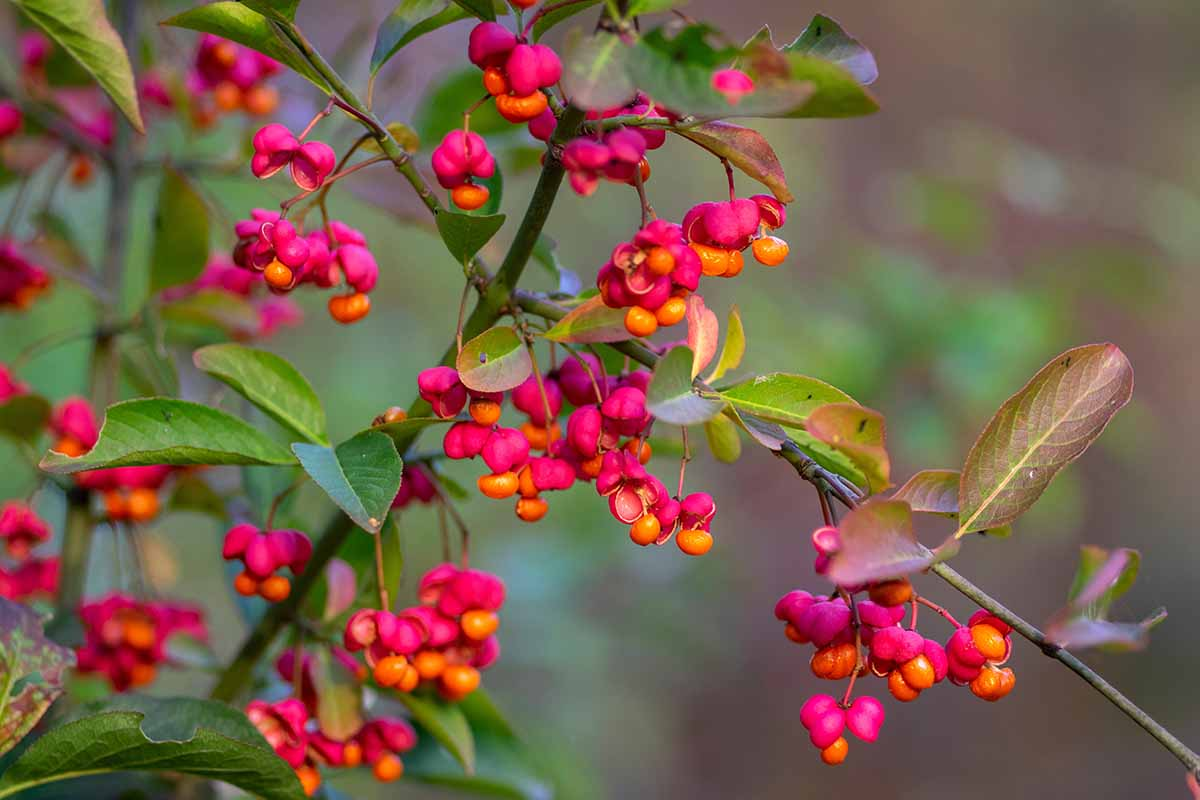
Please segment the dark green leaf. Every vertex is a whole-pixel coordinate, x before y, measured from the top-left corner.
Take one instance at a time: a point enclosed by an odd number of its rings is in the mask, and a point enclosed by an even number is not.
[[[870,489],[873,493],[882,491],[890,486],[890,460],[886,448],[886,434],[884,417],[878,412],[850,402],[846,403],[832,403],[818,407],[809,414],[804,427],[809,434],[833,448],[846,454],[868,479]]]
[[[317,721],[320,732],[333,739],[343,741],[355,735],[363,725],[362,708],[362,684],[342,663],[334,659],[329,647],[317,647],[315,654],[314,686],[317,697]]]
[[[285,447],[270,439],[253,426],[220,410],[192,402],[165,398],[149,398],[125,401],[109,407],[96,446],[86,454],[74,459],[51,450],[41,461],[41,468],[54,474],[69,474],[89,469],[123,466],[154,465],[219,465],[223,464],[274,465],[293,464],[295,460]]]
[[[738,306],[734,304],[730,308],[727,321],[725,339],[715,367],[705,380],[711,383],[723,377],[729,370],[736,369],[740,364],[746,350],[746,337]]]
[[[272,749],[241,712],[219,702],[189,698],[154,698],[122,694],[83,717],[54,726],[33,743],[0,777],[0,798],[18,796],[29,789],[45,783],[110,771],[171,771],[222,781],[269,800],[304,800],[304,793],[294,772]]]
[[[460,703],[446,702],[435,696],[422,694],[399,693],[395,696],[408,710],[414,722],[435,740],[460,764],[463,771],[469,776],[474,772],[475,760],[475,743],[471,727],[464,714]]]
[[[740,458],[742,446],[737,424],[726,415],[718,415],[704,423],[704,429],[709,448],[717,460],[726,463],[734,463]]]
[[[201,274],[207,261],[209,252],[209,221],[207,205],[186,176],[169,165],[164,164],[153,225],[154,232],[150,264],[150,292],[157,292],[165,288],[188,283]]]
[[[475,16],[460,5],[451,4],[449,0],[403,0],[381,24],[378,31],[370,63],[371,74],[375,74],[396,53],[411,41],[446,25]]]
[[[505,221],[505,215],[475,216],[442,210],[436,216],[437,228],[447,248],[457,261],[462,264],[469,262],[498,231]]]
[[[468,12],[472,16],[482,20],[495,20],[496,16],[496,11],[494,6],[492,0],[454,0],[458,5]]]
[[[0,405],[0,436],[33,443],[41,436],[51,415],[51,405],[46,399],[38,395],[25,394],[11,397]]]
[[[166,349],[156,339],[155,332],[144,328],[123,339],[121,349],[121,362],[123,374],[137,393],[144,397],[161,396],[172,396],[179,393],[179,382],[174,363]],[[148,309],[145,316],[151,316]]]
[[[480,71],[473,66],[451,73],[428,91],[419,104],[414,125],[421,141],[431,145],[439,143],[448,132],[462,126],[462,114],[485,94]],[[496,110],[493,103],[488,103],[471,113],[471,130],[484,137],[511,131],[512,125],[502,118]]]
[[[821,466],[848,480],[855,485],[864,488],[868,487],[869,481],[863,472],[847,454],[814,437],[805,430],[790,430],[786,434],[798,448]]]
[[[693,388],[691,373],[694,355],[687,346],[678,346],[671,349],[657,364],[647,391],[647,410],[663,422],[682,425],[690,425],[705,422],[720,413],[725,403],[699,396]]]
[[[1004,402],[971,449],[962,472],[959,493],[960,524],[957,536],[981,529],[1007,525],[1029,509],[1061,469],[1080,456],[1101,433],[1118,410],[1128,402],[1133,392],[1133,369],[1124,354],[1113,344],[1098,344],[1075,348],[1062,354],[1039,371],[1024,388]]]
[[[567,36],[562,53],[563,71],[561,81],[564,90],[575,106],[590,110],[599,110],[622,106],[634,97],[637,88],[627,71],[625,61],[633,50],[624,44],[616,34],[604,32],[589,36],[579,29],[574,29]]]
[[[783,47],[782,51],[814,56],[839,65],[852,75],[860,84],[867,85],[872,83],[878,78],[878,68],[874,57],[868,49],[855,39],[847,34],[834,19],[817,14],[797,39],[790,44]]]
[[[387,423],[374,426],[369,430],[381,432],[391,437],[398,446],[408,446],[424,428],[435,425],[449,424],[455,421],[453,418],[447,419],[435,417],[413,417],[399,422]]]
[[[688,0],[630,0],[626,12],[626,17],[632,17],[645,14],[665,12],[677,6],[685,5]]]
[[[355,523],[371,533],[378,533],[399,488],[402,469],[402,462],[391,439],[380,432],[368,430],[360,433],[334,448],[317,445],[297,443],[292,448],[306,472]]]
[[[787,187],[783,168],[770,144],[763,135],[751,129],[723,122],[715,121],[680,129],[674,129],[676,133],[694,142],[720,158],[724,158],[744,173],[767,187],[781,203],[791,203],[795,198]]]
[[[290,42],[277,33],[268,18],[240,3],[227,0],[203,5],[184,12],[166,20],[162,24],[214,34],[231,40],[262,53],[284,64],[325,91],[329,91],[327,84]]]
[[[916,540],[909,505],[903,501],[871,500],[857,507],[844,517],[838,525],[841,548],[830,559],[827,577],[839,585],[854,585],[903,576],[926,568],[932,564],[933,554]]]
[[[580,0],[580,2],[565,4],[555,4],[553,9],[541,15],[534,24],[532,31],[532,40],[538,42],[548,30],[574,16],[600,4],[603,0]]]
[[[242,3],[263,15],[290,22],[294,20],[300,0],[241,0]]]
[[[13,0],[14,4],[91,74],[137,131],[144,132],[144,125],[138,104],[138,96],[128,55],[119,35],[108,20],[102,0]]]
[[[457,358],[456,365],[462,383],[469,389],[482,392],[504,392],[519,386],[532,374],[532,363],[529,351],[513,327],[494,327],[465,343]]]
[[[315,392],[301,373],[284,358],[269,352],[231,343],[207,346],[196,350],[192,357],[196,367],[224,382],[274,419],[312,442],[328,444],[325,413]]]
[[[839,389],[816,378],[786,373],[771,373],[745,380],[721,390],[720,395],[740,410],[761,418],[787,426],[802,427],[811,413],[817,407],[830,403],[853,403],[852,399]]]
[[[625,325],[625,309],[609,308],[598,295],[587,300],[572,310],[543,335],[552,341],[568,343],[607,343],[625,341],[634,338]]]
[[[0,597],[0,689],[4,690],[0,698],[0,755],[9,751],[25,736],[42,717],[51,704],[63,691],[64,670],[74,665],[74,652],[50,640],[44,635],[42,622],[34,612],[25,606]]]
[[[808,84],[813,90],[810,100],[785,115],[794,118],[817,117],[831,118],[855,116],[872,113],[879,108],[877,101],[849,70],[837,63],[803,52],[785,52],[775,46],[768,28],[764,27],[747,42],[743,49],[745,66],[753,72],[759,85],[765,86],[774,81]]]
[[[388,520],[380,534],[382,538],[380,543],[383,556],[383,568],[384,584],[394,607],[398,607],[400,603],[398,589],[402,576],[404,560],[401,542],[398,514],[389,514]]]

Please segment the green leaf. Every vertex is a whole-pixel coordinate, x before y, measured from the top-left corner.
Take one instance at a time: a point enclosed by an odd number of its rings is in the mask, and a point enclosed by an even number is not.
[[[1061,469],[1080,456],[1101,433],[1118,410],[1130,400],[1133,388],[1133,370],[1127,358],[1114,344],[1087,345],[1067,351],[1042,368],[1024,388],[1006,400],[970,450],[962,472],[959,491],[960,525],[956,537],[976,530],[1007,525],[1025,512],[1037,499]]]
[[[362,684],[342,663],[335,661],[329,647],[318,647],[315,651],[315,668],[313,680],[317,698],[317,721],[320,732],[333,739],[343,741],[355,735],[363,725],[362,708]]]
[[[51,704],[63,691],[64,670],[74,665],[75,657],[72,651],[53,642],[44,635],[42,621],[30,608],[0,597],[0,689],[4,690],[0,698],[0,755],[9,751],[37,724]]]
[[[243,4],[266,16],[270,16],[288,22],[294,21],[295,16],[300,0],[240,0]]]
[[[237,344],[228,343],[207,346],[196,350],[192,356],[195,366],[228,385],[274,419],[312,442],[328,444],[325,413],[315,392],[301,373],[285,359],[272,353]]]
[[[503,214],[484,216],[476,216],[443,210],[437,213],[436,222],[439,233],[452,256],[460,263],[466,265],[486,245],[502,226],[506,218]]]
[[[34,219],[38,234],[37,245],[51,253],[56,260],[66,268],[88,270],[89,262],[74,233],[71,226],[63,216],[52,210],[37,212]]]
[[[568,343],[607,343],[625,341],[634,338],[625,327],[625,309],[609,308],[598,294],[579,305],[562,318],[543,335],[552,341]]]
[[[786,373],[771,373],[742,381],[720,391],[721,396],[739,409],[761,418],[787,426],[802,427],[814,409],[830,403],[853,403],[852,398],[837,388],[816,378]]]
[[[810,53],[802,45],[793,51],[777,48],[772,39],[769,28],[764,26],[743,47],[745,65],[759,76],[808,84],[813,90],[811,99],[785,116],[793,118],[818,117],[831,118],[856,116],[873,113],[879,109],[878,102],[848,68]]]
[[[402,575],[404,562],[398,519],[399,514],[390,514],[387,522],[381,532],[381,547],[383,555],[383,568],[384,584],[392,601],[393,607],[399,607],[400,601],[398,590]]]
[[[482,392],[504,392],[519,386],[532,374],[532,362],[528,349],[513,327],[498,327],[490,329],[465,343],[456,360],[456,365],[461,382],[469,389]]]
[[[384,125],[387,130],[405,152],[413,155],[420,150],[420,138],[417,132],[404,122],[394,121]],[[382,149],[377,140],[368,137],[358,149],[365,153],[382,153]]]
[[[51,415],[51,404],[41,395],[24,394],[11,397],[0,405],[0,435],[13,439],[33,443],[41,436]]]
[[[407,447],[424,428],[435,425],[451,424],[456,421],[452,418],[426,417],[413,417],[399,422],[387,423],[373,426],[369,430],[381,432],[392,438],[398,447],[402,446]]]
[[[473,733],[475,754],[475,768],[471,774],[465,774],[456,762],[428,736],[419,736],[417,747],[404,755],[405,777],[478,795],[529,800],[546,800],[554,795],[554,789],[548,782],[531,749],[518,738],[483,690],[476,690],[458,704]]]
[[[0,779],[0,798],[15,796],[45,783],[112,771],[169,771],[222,781],[268,800],[304,800],[305,795],[293,770],[272,749],[241,712],[219,702],[189,698],[154,698],[122,694],[83,717],[53,726],[17,758]]]
[[[903,500],[909,503],[914,512],[931,514],[951,519],[958,519],[958,493],[960,473],[954,470],[922,470],[916,474],[891,496],[891,500]],[[1011,533],[1011,529],[1008,525],[976,532],[996,538],[1008,537]]]
[[[805,424],[806,431],[815,438],[846,454],[867,478],[870,490],[874,493],[887,489],[890,485],[890,460],[886,448],[886,433],[884,417],[879,412],[851,403],[824,404],[811,412]]]
[[[292,448],[305,471],[356,524],[372,533],[378,533],[400,486],[402,462],[390,437],[376,431],[369,430],[360,433],[334,448],[311,444],[295,443]]]
[[[728,371],[736,368],[740,365],[746,349],[746,337],[738,306],[734,304],[730,309],[727,321],[725,339],[716,365],[705,381],[711,383],[723,377]]]
[[[492,0],[453,0],[472,16],[482,20],[494,21],[496,18],[496,11],[494,6]]]
[[[847,454],[814,437],[805,430],[792,430],[787,432],[787,437],[803,452],[823,467],[845,478],[855,485],[864,488],[868,487],[869,481],[863,472]]]
[[[573,105],[588,110],[599,110],[621,106],[634,97],[637,88],[627,71],[625,61],[633,50],[625,45],[617,35],[606,32],[588,35],[580,29],[574,29],[567,35],[562,52],[563,71],[561,81],[563,88]]]
[[[691,373],[694,356],[690,348],[682,345],[671,349],[657,364],[647,390],[647,410],[663,422],[681,425],[699,424],[713,418],[721,412],[725,404],[719,401],[699,396],[693,388]]]
[[[164,164],[153,225],[153,239],[150,264],[150,292],[157,292],[165,288],[191,282],[203,271],[209,252],[209,221],[207,205],[186,176],[169,165]]]
[[[677,134],[694,142],[715,155],[726,160],[748,176],[766,186],[781,203],[790,203],[795,199],[787,186],[783,168],[774,150],[763,135],[751,129],[724,122],[715,121],[685,128],[671,129]]]
[[[74,459],[51,450],[42,460],[40,466],[45,471],[56,474],[71,474],[82,470],[122,466],[159,465],[288,465],[296,462],[288,450],[247,423],[220,410],[196,403],[166,398],[145,398],[121,402],[109,407],[96,446],[85,454]]]
[[[635,84],[658,104],[674,111],[704,119],[731,117],[777,117],[798,115],[810,101],[814,91],[814,85],[784,73],[770,78],[755,76],[756,89],[732,103],[712,86],[713,67],[725,57],[724,52],[714,50],[705,40],[712,30],[704,26],[690,26],[683,29],[672,39],[665,38],[661,29],[646,33],[628,52],[626,67]]]
[[[438,143],[449,131],[462,127],[462,114],[476,102],[484,92],[480,70],[472,66],[451,73],[426,92],[419,105],[414,124],[421,141],[429,143]],[[502,118],[496,110],[493,103],[488,103],[471,113],[471,130],[485,137],[511,131],[512,125]]]
[[[145,129],[138,103],[138,96],[130,61],[122,40],[107,18],[102,0],[13,0],[14,4],[51,38],[76,60],[91,75],[138,132],[144,133]]]
[[[475,743],[471,728],[461,707],[461,703],[446,702],[432,695],[405,693],[396,693],[396,697],[407,709],[412,719],[447,751],[460,765],[468,776],[474,772],[475,758]]]
[[[179,380],[175,365],[165,346],[158,341],[158,335],[148,322],[155,317],[150,309],[144,309],[144,324],[122,340],[120,350],[122,374],[138,394],[145,397],[162,396],[172,396],[179,393]],[[153,327],[159,327],[156,319]]]
[[[625,13],[627,18],[653,13],[658,13],[668,11],[675,7],[686,4],[687,0],[631,0],[629,3]]]
[[[215,289],[206,289],[162,305],[161,312],[163,320],[212,326],[219,328],[231,336],[251,336],[257,333],[260,323],[259,312],[248,299]]]
[[[846,33],[836,21],[823,15],[816,15],[797,39],[790,44],[783,47],[781,51],[814,56],[839,65],[853,76],[860,84],[867,85],[872,83],[878,78],[878,68],[874,57],[870,51],[857,40]]]
[[[378,30],[370,64],[371,75],[376,74],[388,60],[406,45],[417,38],[447,25],[474,16],[467,10],[446,0],[403,0],[381,24]]]
[[[539,41],[546,32],[560,23],[601,3],[603,0],[581,0],[577,2],[563,5],[553,4],[555,7],[540,16],[534,24],[532,31],[532,38],[534,42]]]
[[[719,325],[715,313],[707,308],[702,296],[693,293],[686,299],[687,345],[693,351],[694,359],[691,371],[692,380],[711,362],[716,353],[719,337]]]
[[[875,499],[858,506],[839,522],[840,548],[830,559],[827,577],[838,585],[854,585],[903,576],[926,568],[933,563],[933,553],[918,543],[914,532],[910,506],[902,501]]]
[[[227,0],[203,5],[172,17],[161,24],[215,34],[253,49],[279,61],[314,84],[323,91],[328,92],[329,86],[288,40],[276,32],[269,20],[261,14],[241,3]]]
[[[737,424],[726,415],[718,415],[704,423],[705,436],[711,451],[717,460],[726,463],[734,463],[740,458],[742,446]]]

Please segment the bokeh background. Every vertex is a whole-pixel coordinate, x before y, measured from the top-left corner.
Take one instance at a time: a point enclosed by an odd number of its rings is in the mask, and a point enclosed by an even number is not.
[[[954,565],[1031,621],[1042,622],[1062,604],[1081,543],[1140,548],[1145,559],[1137,585],[1116,609],[1132,620],[1163,604],[1171,614],[1140,655],[1089,654],[1086,659],[1187,742],[1200,745],[1199,538],[1193,453],[1199,449],[1196,262],[1200,252],[1200,55],[1200,6],[1186,1],[968,4],[949,0],[794,2],[694,0],[686,11],[741,40],[769,21],[778,41],[790,41],[816,12],[829,14],[874,51],[882,111],[861,120],[763,123],[797,196],[783,230],[793,255],[781,270],[749,266],[736,281],[707,285],[706,300],[720,315],[736,300],[745,318],[750,345],[741,374],[781,370],[820,376],[887,415],[894,474],[902,480],[921,467],[956,468],[993,410],[1054,354],[1079,343],[1113,340],[1131,357],[1138,378],[1135,399],[1084,458],[1061,475],[1007,541],[968,541]],[[685,559],[672,547],[641,551],[586,487],[556,498],[545,522],[524,526],[503,506],[475,497],[461,507],[474,532],[472,562],[502,574],[511,591],[502,633],[505,656],[485,681],[492,695],[539,754],[561,798],[1008,798],[1184,797],[1183,770],[1169,754],[1063,667],[1020,642],[1013,657],[1018,689],[1001,704],[983,704],[966,691],[940,687],[909,706],[891,702],[880,742],[853,745],[845,766],[824,768],[797,721],[804,697],[825,688],[808,671],[808,651],[788,643],[770,610],[785,590],[817,586],[806,536],[820,518],[813,494],[790,470],[749,442],[736,469],[715,464],[702,446],[687,478],[717,498],[716,549],[705,559]],[[434,362],[452,335],[461,281],[406,185],[383,171],[356,178],[331,196],[333,214],[365,230],[384,270],[368,321],[344,330],[328,319],[318,298],[307,298],[308,321],[267,343],[299,366],[326,401],[335,437],[351,434],[387,405],[408,403],[418,370]],[[161,590],[210,605],[218,650],[232,653],[244,621],[224,587],[217,524],[198,514],[170,514],[154,525],[150,540]],[[564,191],[547,227],[563,262],[589,282],[611,247],[638,224],[636,196],[626,187],[606,185],[590,200]],[[466,24],[418,41],[390,63],[375,89],[382,117],[438,125],[422,98],[465,63]],[[304,0],[298,20],[317,45],[363,85],[373,29],[392,3]],[[710,157],[676,139],[652,156],[651,201],[669,219],[724,191],[724,173]],[[87,300],[65,284],[27,316],[0,316],[0,360],[86,316]],[[201,179],[227,221],[286,197],[284,181],[256,184],[241,173]],[[50,397],[85,391],[82,343],[30,358],[22,373]],[[196,140],[168,124],[147,149],[176,159],[235,156],[248,135],[234,122]],[[408,570],[404,593],[437,555],[437,515],[417,508],[401,518]],[[59,197],[86,250],[101,252],[104,185]],[[503,211],[518,216],[536,173],[517,168],[531,140],[510,136]],[[286,79],[281,119],[301,126],[320,102],[306,83]],[[0,495],[24,494],[32,484],[13,451],[0,450]],[[138,192],[133,270],[145,263],[153,181]],[[356,797],[445,794],[409,784],[383,790],[353,777],[340,784]],[[101,534],[89,580],[94,593],[119,580]],[[191,50],[192,35],[146,27],[146,36],[175,59]],[[964,615],[971,609],[953,590],[929,576],[919,590]],[[291,514],[315,528],[328,512],[319,496],[304,492]],[[186,671],[162,682],[164,694],[203,686],[206,674]],[[184,391],[205,398],[213,386],[185,371]],[[345,145],[353,128],[331,122],[321,137]],[[178,5],[147,2],[147,18],[168,16]],[[495,262],[510,229],[483,253]],[[928,525],[921,535],[935,543],[945,530]],[[550,286],[547,276],[531,270],[531,285]],[[739,176],[744,195],[758,188]],[[656,469],[675,472],[669,456]]]

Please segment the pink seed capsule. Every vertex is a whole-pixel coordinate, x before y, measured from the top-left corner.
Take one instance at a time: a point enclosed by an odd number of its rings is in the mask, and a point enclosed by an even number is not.
[[[846,725],[857,737],[867,742],[873,742],[877,739],[885,717],[885,711],[881,702],[873,697],[860,695],[846,712]]]

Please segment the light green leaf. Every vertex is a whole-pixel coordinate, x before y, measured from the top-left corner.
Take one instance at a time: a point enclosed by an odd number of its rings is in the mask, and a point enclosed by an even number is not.
[[[407,447],[424,428],[435,425],[444,425],[453,423],[455,419],[451,418],[446,419],[437,417],[413,417],[399,422],[387,423],[373,426],[369,430],[381,432],[392,438],[398,447]]]
[[[870,490],[874,493],[887,489],[890,485],[890,460],[886,448],[886,434],[884,417],[879,412],[851,403],[831,403],[812,410],[805,424],[806,431],[815,438],[846,454],[867,478]]]
[[[529,352],[521,338],[513,327],[494,327],[465,343],[456,360],[456,365],[461,382],[469,389],[482,392],[504,392],[519,386],[532,374],[532,362]]]
[[[431,86],[422,97],[414,121],[414,126],[421,141],[434,146],[450,131],[462,126],[462,114],[481,97],[484,91],[480,72],[474,65],[453,71]],[[471,130],[486,137],[511,131],[512,124],[503,119],[495,109],[494,103],[488,103],[471,113]]]
[[[285,447],[270,439],[253,426],[220,410],[196,403],[166,398],[145,398],[121,402],[108,407],[97,445],[85,455],[73,458],[51,451],[41,460],[40,468],[53,474],[69,474],[88,469],[161,464],[170,465],[291,465],[296,461]]]
[[[402,0],[379,27],[370,63],[371,74],[377,73],[388,60],[407,44],[419,37],[452,23],[475,16],[458,4],[451,4],[449,0]]]
[[[11,397],[0,405],[0,435],[20,441],[36,442],[44,430],[51,414],[51,404],[44,398],[39,395],[25,394]]]
[[[625,310],[608,307],[600,296],[593,296],[572,310],[545,333],[544,337],[552,341],[568,343],[608,343],[628,340],[634,338],[625,327]]]
[[[685,425],[699,424],[713,418],[721,412],[725,404],[720,401],[702,397],[695,392],[692,383],[691,373],[694,356],[692,351],[687,346],[678,346],[671,349],[657,364],[647,391],[647,410],[660,420],[667,423]]]
[[[486,20],[491,21],[496,19],[496,11],[492,0],[453,0],[472,16],[482,20]]]
[[[305,795],[292,769],[277,756],[243,713],[219,702],[189,698],[155,698],[121,694],[83,717],[54,725],[17,758],[0,779],[0,798],[14,797],[46,783],[111,771],[163,771],[187,774],[222,781],[268,800],[304,800]]]
[[[532,31],[532,40],[537,43],[547,31],[570,18],[591,8],[601,3],[603,0],[579,0],[581,1],[568,4],[554,4],[554,8],[541,15],[534,24]]]
[[[379,532],[400,485],[402,468],[402,462],[391,439],[380,432],[369,430],[360,433],[334,448],[311,444],[295,443],[292,448],[305,471],[356,524],[373,534]]]
[[[294,21],[295,16],[300,0],[241,0],[245,5],[266,16],[270,16],[288,22]]]
[[[567,35],[562,52],[563,71],[561,80],[564,91],[575,106],[589,110],[598,110],[621,106],[634,97],[637,88],[627,71],[625,62],[632,50],[615,34],[603,32],[588,36],[580,29],[574,29]]]
[[[1102,432],[1117,411],[1129,401],[1133,390],[1133,370],[1127,358],[1114,344],[1098,344],[1075,348],[1062,354],[1040,370],[1024,388],[1004,402],[971,449],[961,474],[959,493],[960,525],[956,537],[976,530],[1007,525],[1026,511],[1037,499],[1060,470],[1081,455]]]
[[[726,463],[734,463],[740,458],[742,446],[737,424],[731,419],[724,415],[718,415],[704,423],[705,436],[711,451],[717,460]]]
[[[153,225],[153,241],[150,264],[150,292],[156,292],[168,287],[189,283],[202,273],[209,254],[209,221],[207,205],[185,175],[169,165],[164,164]]]
[[[475,763],[475,743],[471,727],[459,703],[446,702],[435,696],[409,693],[397,693],[396,697],[408,710],[414,722],[442,746],[457,761],[467,775],[473,774]]]
[[[443,210],[436,215],[437,228],[448,250],[460,264],[467,264],[486,245],[502,226],[506,218],[503,214],[477,216]]]
[[[228,385],[274,419],[312,442],[328,444],[325,413],[315,392],[301,373],[285,359],[272,353],[232,343],[207,346],[196,350],[192,356],[195,366]]]
[[[738,305],[734,304],[730,309],[727,322],[725,339],[716,365],[705,381],[711,383],[723,377],[729,370],[736,369],[740,364],[746,350],[746,337]]]
[[[783,47],[781,51],[814,56],[839,65],[853,76],[860,84],[867,85],[872,83],[878,78],[878,68],[874,57],[868,49],[844,31],[837,21],[823,15],[816,15],[797,39],[790,44]]]
[[[261,14],[241,3],[226,0],[202,5],[165,20],[162,24],[214,34],[231,40],[262,53],[284,64],[326,92],[330,90],[326,83],[289,41],[276,32],[269,20]]]
[[[816,438],[804,430],[791,430],[787,432],[788,438],[803,452],[824,468],[846,479],[858,487],[866,488],[870,483],[863,472],[847,454]]]
[[[838,388],[816,378],[786,373],[771,373],[742,381],[720,391],[721,396],[740,410],[782,425],[796,427],[803,426],[813,410],[820,406],[832,403],[853,403],[852,398]]]
[[[138,96],[128,54],[120,37],[107,18],[103,2],[99,0],[12,0],[31,20],[87,70],[139,133],[145,130],[138,103]]]

